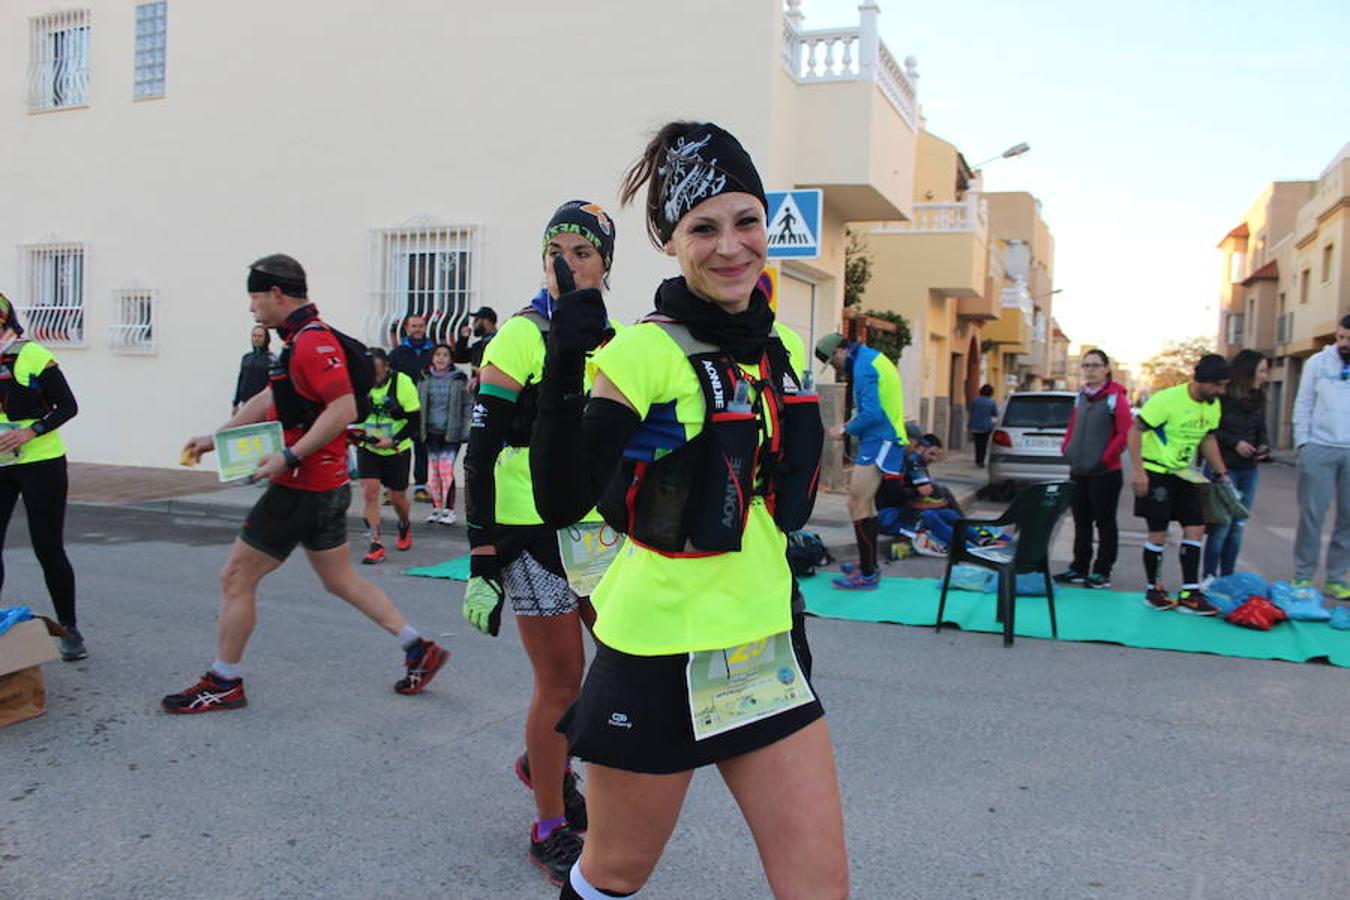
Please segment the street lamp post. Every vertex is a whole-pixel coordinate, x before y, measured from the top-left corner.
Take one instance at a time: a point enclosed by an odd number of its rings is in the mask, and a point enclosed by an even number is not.
[[[998,155],[982,162],[971,168],[977,171],[984,166],[999,160],[1011,158],[1025,154],[1031,149],[1029,144],[1025,142],[1021,142],[1010,147]]]

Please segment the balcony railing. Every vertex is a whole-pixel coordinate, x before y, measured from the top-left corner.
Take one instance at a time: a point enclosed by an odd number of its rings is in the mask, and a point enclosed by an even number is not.
[[[788,0],[789,10],[784,18],[782,58],[784,67],[790,76],[799,83],[819,83],[870,80],[875,83],[911,129],[918,130],[918,107],[915,83],[918,79],[917,64],[913,57],[907,58],[902,66],[880,40],[877,31],[878,7],[869,3],[860,7],[861,23],[857,27],[833,29],[801,30],[796,23],[801,17],[798,1]]]
[[[1013,284],[1004,288],[1002,292],[1000,305],[1004,308],[1019,309],[1028,319],[1032,317],[1034,306],[1032,298],[1024,282],[1017,281]]]
[[[912,221],[886,224],[875,229],[875,233],[986,233],[988,226],[987,201],[977,195],[972,195],[962,202],[915,203]]]

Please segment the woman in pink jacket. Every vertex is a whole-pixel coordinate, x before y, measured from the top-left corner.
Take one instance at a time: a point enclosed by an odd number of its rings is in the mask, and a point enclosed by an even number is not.
[[[1073,565],[1053,578],[1056,582],[1102,588],[1110,587],[1110,574],[1118,552],[1117,508],[1122,485],[1121,458],[1132,422],[1132,414],[1125,388],[1111,379],[1109,358],[1102,350],[1094,349],[1084,354],[1081,362],[1083,385],[1077,397],[1061,449],[1070,465],[1071,478],[1075,486],[1073,512],[1075,528]],[[1097,554],[1093,561],[1093,526],[1097,529]]]

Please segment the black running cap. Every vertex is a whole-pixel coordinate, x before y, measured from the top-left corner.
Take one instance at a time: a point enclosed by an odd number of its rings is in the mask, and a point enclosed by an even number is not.
[[[494,322],[498,321],[497,315],[491,307],[483,306],[470,314],[470,318],[483,318]]]

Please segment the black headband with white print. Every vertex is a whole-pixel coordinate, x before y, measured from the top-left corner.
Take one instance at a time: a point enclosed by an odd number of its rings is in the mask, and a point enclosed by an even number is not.
[[[767,209],[767,202],[762,182],[751,158],[733,135],[716,125],[709,123],[694,128],[666,148],[664,161],[658,166],[656,174],[660,181],[660,234],[663,241],[668,241],[681,218],[701,202],[725,193],[740,192],[751,194]]]

